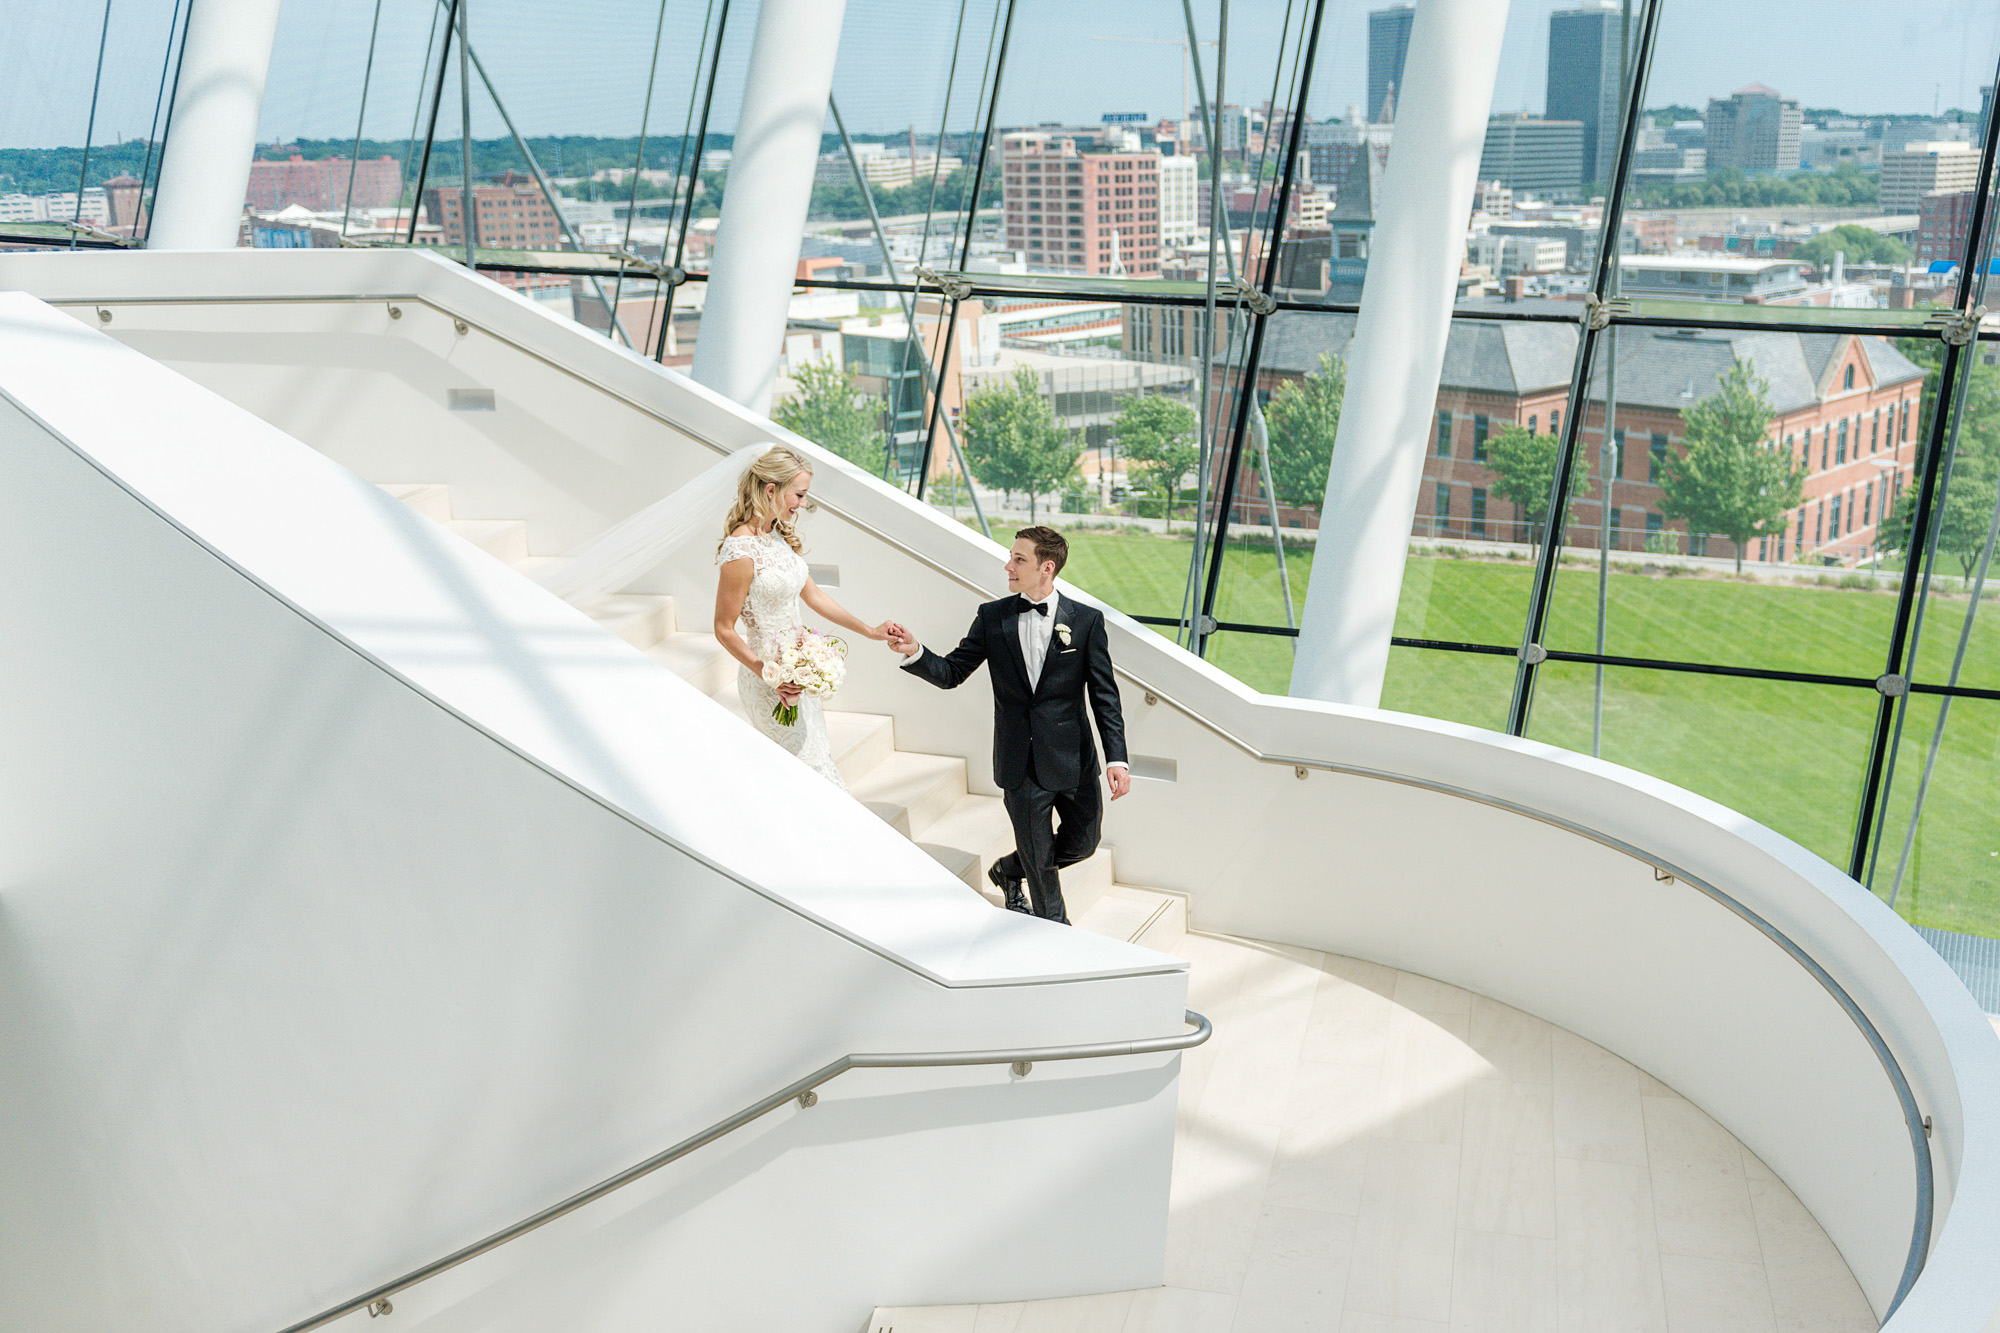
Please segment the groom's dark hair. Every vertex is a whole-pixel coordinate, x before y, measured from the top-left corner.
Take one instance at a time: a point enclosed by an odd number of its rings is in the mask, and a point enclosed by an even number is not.
[[[1067,560],[1068,548],[1065,538],[1055,530],[1046,526],[1036,525],[1019,530],[1016,534],[1016,539],[1027,539],[1032,542],[1036,563],[1053,562],[1055,574],[1060,574]]]

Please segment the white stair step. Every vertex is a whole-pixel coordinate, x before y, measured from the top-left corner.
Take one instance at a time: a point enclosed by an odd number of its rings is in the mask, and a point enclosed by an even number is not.
[[[965,762],[962,758],[895,751],[850,787],[853,795],[901,833],[915,841],[965,793]]]
[[[677,632],[670,634],[646,650],[648,655],[677,674],[700,691],[715,697],[726,705],[735,695],[734,685],[737,663],[711,634]]]
[[[829,710],[825,713],[831,747],[843,778],[851,787],[895,752],[893,718],[887,715]]]
[[[1061,872],[1061,880],[1066,910],[1071,921],[1076,922],[1089,913],[1115,882],[1112,850],[1101,845],[1092,857]]]
[[[623,594],[604,598],[584,608],[587,615],[641,650],[650,649],[675,631],[674,603],[672,597],[655,595]]]
[[[378,487],[399,501],[427,517],[439,522],[448,522],[452,517],[449,486],[441,483],[378,483]]]
[[[985,876],[993,861],[1013,849],[1013,833],[1000,798],[969,793],[958,800],[917,838],[920,847],[975,889],[999,904],[1002,898]]]
[[[475,519],[454,519],[444,521],[447,528],[503,562],[511,565],[527,556],[527,524],[519,520]]]
[[[1181,895],[1113,883],[1080,915],[1072,911],[1072,919],[1078,927],[1110,937],[1169,951],[1186,931],[1186,899]]]
[[[866,1326],[867,1333],[974,1333],[981,1308],[975,1305],[957,1306],[897,1307],[877,1307]],[[1020,1307],[995,1307],[1016,1309]]]

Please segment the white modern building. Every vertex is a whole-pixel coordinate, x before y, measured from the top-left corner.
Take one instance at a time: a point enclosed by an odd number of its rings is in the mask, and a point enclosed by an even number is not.
[[[719,520],[633,551],[624,536],[775,440],[813,463],[801,535],[812,580],[869,624],[893,618],[941,648],[993,600],[1013,528],[942,462],[981,454],[954,344],[921,349],[938,381],[921,453],[869,470],[771,420],[794,312],[844,313],[853,295],[796,307],[800,249],[838,57],[885,32],[835,0],[763,0],[734,74],[675,96],[728,97],[730,184],[694,275],[590,250],[456,254],[392,244],[265,252],[236,246],[281,15],[278,0],[194,4],[143,247],[0,228],[0,1220],[0,1328],[111,1333],[724,1329],[800,1333],[1063,1329],[1843,1329],[1991,1333],[2000,1307],[2000,1038],[1963,979],[1838,844],[1869,818],[1822,838],[1700,792],[1664,751],[1715,714],[1670,712],[1645,747],[1590,743],[1592,667],[1612,676],[1607,735],[1644,707],[1621,673],[1712,682],[1782,672],[1874,738],[1904,699],[1985,698],[1923,656],[1871,677],[1596,652],[1546,615],[1579,536],[1413,553],[1428,464],[1484,508],[1488,444],[1508,425],[1590,449],[1594,375],[1673,337],[1615,338],[1658,295],[1735,293],[1738,260],[1600,255],[1588,280],[1627,299],[1453,310],[1507,16],[1479,0],[1417,3],[1388,163],[1364,159],[1371,227],[1358,313],[1340,312],[1345,392],[1309,469],[1292,448],[1315,371],[1244,349],[1302,347],[1323,313],[1269,300],[1283,234],[1258,232],[1203,287],[1094,273],[905,271],[866,292],[1003,306],[1016,334],[1058,344],[1132,303],[1217,322],[1180,367],[1103,358],[1111,375],[1046,378],[1104,439],[1103,477],[1136,476],[1121,391],[1163,398],[1159,513],[1050,514],[1087,487],[1019,495],[1076,539],[1058,601],[1100,608],[1134,789],[1105,809],[1099,849],[1063,872],[1074,928],[1003,910],[988,872],[1012,846],[985,679],[930,690],[856,634],[827,728],[844,793],[749,726],[715,622]],[[1519,644],[1441,645],[1412,634],[1410,581],[1480,558],[1533,595]],[[655,292],[665,327],[585,328],[485,276],[519,266]],[[1281,516],[1255,479],[1317,517],[1312,577],[1284,627],[1233,621],[1228,587],[1275,579]],[[1422,716],[1396,691],[1412,652],[1499,684],[1475,718]],[[1792,334],[1791,376],[1829,397],[1869,389],[1866,349]],[[1090,180],[1114,219],[1155,199],[1147,168],[1111,160]],[[663,365],[683,287],[701,290],[691,365]],[[1990,791],[1991,759],[1946,747],[1938,783]],[[1868,422],[1871,459],[1915,456],[1893,416]],[[602,584],[574,577],[608,547],[633,558]],[[1958,337],[1957,323],[1905,321],[1901,337]],[[1056,453],[1030,401],[1018,439]],[[1614,466],[1670,457],[1628,437]],[[990,169],[1012,124],[981,125]],[[1538,264],[1564,242],[1514,238]],[[1285,679],[1249,683],[1266,648]]]
[[[0,222],[41,221],[78,221],[99,227],[108,226],[112,223],[112,211],[108,192],[101,187],[90,187],[82,192],[80,205],[77,191],[53,192],[36,195],[18,194],[0,194]]]
[[[1969,143],[1945,141],[1941,142],[1913,142],[1900,149],[1883,152],[1881,162],[1880,205],[1883,212],[1891,214],[1916,213],[1924,195],[1939,192],[1955,192],[1973,189],[1977,181],[1979,155]]]
[[[1185,156],[1166,156],[1161,158],[1159,168],[1159,197],[1160,241],[1162,249],[1189,244],[1196,239],[1204,224],[1199,208],[1198,159]]]

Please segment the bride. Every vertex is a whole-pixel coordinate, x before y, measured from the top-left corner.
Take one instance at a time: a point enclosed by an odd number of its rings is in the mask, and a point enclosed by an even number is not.
[[[794,526],[797,514],[806,502],[813,476],[807,459],[790,447],[771,444],[743,470],[716,557],[720,567],[714,613],[714,634],[740,665],[737,686],[751,724],[843,791],[847,790],[831,750],[821,701],[792,686],[771,687],[762,677],[766,659],[797,639],[802,630],[800,602],[825,620],[868,639],[884,641],[901,630],[894,622],[867,626],[812,581]],[[783,726],[771,715],[779,702],[798,705],[797,723]]]

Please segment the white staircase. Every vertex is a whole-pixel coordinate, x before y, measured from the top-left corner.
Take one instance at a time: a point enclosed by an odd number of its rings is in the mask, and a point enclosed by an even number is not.
[[[1822,1229],[1762,1162],[1678,1094],[1607,1051],[1522,1012],[1423,976],[1310,950],[1190,932],[1185,897],[1116,883],[1109,849],[1063,875],[1065,899],[1078,927],[1192,959],[1188,1003],[1216,1022],[1217,1038],[1184,1056],[1163,1286],[1143,1290],[984,1306],[878,1307],[866,1333],[1262,1333],[1267,1329],[1386,1330],[1631,1328],[1663,1333],[1791,1328],[1860,1333],[1875,1326],[1861,1292]],[[997,900],[984,872],[1013,842],[1000,800],[968,791],[966,758],[898,750],[890,716],[829,711],[836,760],[855,797],[973,888]],[[707,629],[680,630],[671,597],[626,594],[589,604],[585,612],[740,716],[734,663]],[[523,523],[452,518],[448,487],[410,484],[383,488],[518,569],[534,569]],[[1603,1161],[1606,1126],[1618,1130],[1616,1161]]]
[[[1000,799],[968,790],[966,758],[897,749],[893,717],[828,709],[827,720],[836,762],[854,797],[976,891],[999,906],[1001,897],[986,877],[990,865],[1014,846],[1011,828]],[[681,629],[672,597],[621,593],[582,607],[589,616],[741,717],[735,662],[706,627]],[[1185,905],[1180,896],[1116,885],[1110,848],[1102,848],[1090,859],[1062,872],[1063,896],[1072,921],[1127,940],[1173,940],[1185,925]],[[453,517],[449,486],[432,483],[380,483],[384,491],[523,573],[561,558],[529,556],[525,522]]]

